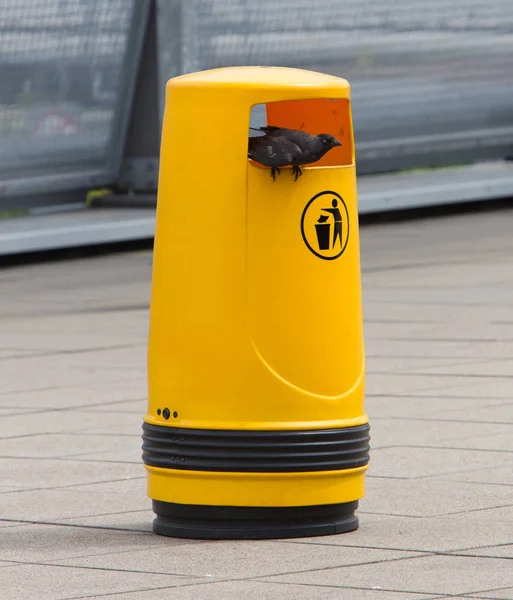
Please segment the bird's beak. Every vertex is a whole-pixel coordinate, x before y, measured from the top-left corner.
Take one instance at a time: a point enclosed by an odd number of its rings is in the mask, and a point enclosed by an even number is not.
[[[342,143],[340,141],[336,140],[335,140],[333,145],[334,147],[338,146],[342,146]]]

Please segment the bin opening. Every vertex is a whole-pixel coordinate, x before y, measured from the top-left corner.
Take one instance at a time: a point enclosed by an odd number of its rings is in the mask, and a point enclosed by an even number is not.
[[[352,139],[350,101],[344,98],[315,98],[303,100],[288,100],[255,105],[251,108],[249,137],[263,136],[266,132],[254,130],[263,127],[276,127],[304,131],[314,136],[325,134],[334,138],[342,145],[338,145],[329,139],[327,143],[329,149],[318,161],[310,162],[299,168],[350,166],[354,164],[354,151]],[[268,168],[257,160],[258,152],[253,152],[248,159],[252,165],[262,168]],[[295,168],[289,165],[283,167],[279,164],[279,168]],[[250,149],[256,145],[250,143]]]

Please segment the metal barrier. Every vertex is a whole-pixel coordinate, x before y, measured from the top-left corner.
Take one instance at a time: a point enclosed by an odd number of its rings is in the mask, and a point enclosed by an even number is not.
[[[511,195],[513,183],[511,163],[501,163],[488,172],[486,166],[409,178],[406,184],[389,175],[375,175],[412,169],[502,160],[513,155],[513,79],[509,62],[513,51],[513,6],[510,0],[434,0],[428,4],[420,0],[262,0],[254,3],[249,0],[0,0],[0,214],[58,205],[83,205],[88,190],[105,186],[117,193],[146,194],[154,204],[158,172],[158,160],[165,81],[178,74],[229,65],[269,65],[301,67],[346,77],[351,82],[358,172],[372,177],[361,178],[360,207],[361,212]],[[4,220],[0,219],[0,254],[20,248],[16,231],[25,225]],[[114,217],[101,217],[104,234],[80,239],[107,240],[124,214],[118,210]],[[112,236],[116,239],[134,235],[133,224]],[[149,207],[142,235],[147,236],[154,209]],[[27,234],[35,250],[39,241]],[[92,219],[82,213],[77,219]],[[436,192],[426,189],[436,184]]]
[[[427,4],[424,0],[292,0],[277,2],[273,0],[190,0],[182,6],[182,63],[170,63],[166,68],[168,77],[180,70],[186,72],[232,65],[271,65],[301,67],[344,77],[351,81],[359,172],[372,173],[417,166],[460,163],[472,160],[502,157],[513,148],[513,131],[511,57],[513,53],[513,6],[509,0],[435,0]],[[159,7],[168,31],[176,21],[176,12],[166,0],[162,0]]]
[[[0,16],[0,161],[1,202],[6,208],[23,206],[25,197],[63,191],[80,190],[111,183],[117,179],[141,45],[148,3],[126,0],[3,0]]]

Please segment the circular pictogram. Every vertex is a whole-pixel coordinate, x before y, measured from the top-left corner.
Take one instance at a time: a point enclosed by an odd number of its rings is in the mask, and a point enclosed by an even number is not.
[[[301,231],[304,242],[310,251],[316,256],[325,260],[334,260],[341,256],[345,250],[349,239],[349,214],[343,198],[336,192],[327,190],[319,193],[309,200],[304,209],[301,218]]]

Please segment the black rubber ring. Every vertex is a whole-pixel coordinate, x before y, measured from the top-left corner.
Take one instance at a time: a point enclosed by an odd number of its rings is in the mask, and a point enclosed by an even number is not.
[[[356,530],[359,524],[355,512],[358,506],[358,501],[336,504],[299,507],[243,507],[183,505],[153,500],[153,510],[157,516],[152,526],[155,533],[165,536],[194,539],[277,539],[341,534]]]
[[[198,471],[237,472],[302,472],[343,470],[366,466],[369,461],[370,428],[368,424],[352,427],[334,429],[282,431],[215,430],[178,428],[143,423],[143,461],[146,465],[168,469],[180,469]]]

